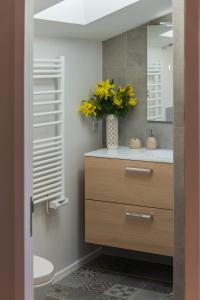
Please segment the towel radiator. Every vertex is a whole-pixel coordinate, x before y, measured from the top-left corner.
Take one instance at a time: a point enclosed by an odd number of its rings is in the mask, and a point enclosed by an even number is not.
[[[148,91],[147,100],[147,112],[148,120],[151,121],[161,121],[162,119],[162,95],[161,74],[161,61],[159,60],[151,60],[148,64],[148,72],[147,77],[148,75],[148,82],[147,87]]]
[[[64,77],[65,57],[60,57],[55,59],[35,59],[33,66],[34,89],[33,106],[33,134],[34,138],[33,145],[33,203],[38,204],[46,202],[49,206],[49,202],[56,200],[61,201],[65,200],[64,183]]]

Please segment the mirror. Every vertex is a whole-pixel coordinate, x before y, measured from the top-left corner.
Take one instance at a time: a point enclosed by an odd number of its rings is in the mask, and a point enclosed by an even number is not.
[[[148,25],[147,28],[147,120],[157,122],[173,122],[173,25],[167,22],[159,25]]]

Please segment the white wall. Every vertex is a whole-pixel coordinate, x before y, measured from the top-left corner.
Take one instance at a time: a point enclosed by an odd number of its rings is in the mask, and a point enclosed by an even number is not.
[[[66,174],[65,183],[66,195],[70,200],[69,206],[64,207],[48,216],[46,215],[44,206],[37,207],[35,211],[33,220],[34,250],[35,254],[45,257],[53,262],[56,268],[56,272],[60,271],[90,252],[94,248],[87,246],[84,242],[84,164],[83,153],[98,148],[102,146],[102,139],[101,124],[94,130],[92,124],[82,118],[78,112],[78,108],[81,100],[88,98],[94,86],[102,77],[102,46],[100,42],[68,39],[62,39],[40,38],[35,38],[34,52],[35,58],[53,58],[59,56],[65,56],[66,60],[65,99],[65,166]]]

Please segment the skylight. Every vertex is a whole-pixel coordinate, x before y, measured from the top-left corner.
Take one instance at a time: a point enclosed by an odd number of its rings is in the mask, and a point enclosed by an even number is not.
[[[141,0],[81,0],[63,0],[63,1],[55,5],[36,14],[35,17],[37,19],[60,22],[76,24],[82,25],[86,25],[108,15],[137,2]]]

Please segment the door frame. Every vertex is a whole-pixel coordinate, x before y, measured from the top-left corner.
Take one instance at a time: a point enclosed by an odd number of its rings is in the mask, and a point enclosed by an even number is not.
[[[197,0],[185,0],[185,141],[184,145],[185,151],[185,228],[185,300],[200,300],[200,244],[200,174],[200,89],[199,85],[200,73],[200,2]]]
[[[15,105],[14,109],[15,141],[15,196],[15,270],[15,300],[33,300],[33,256],[32,252],[31,223],[32,214],[31,207],[32,183],[32,121],[30,117],[32,114],[32,74],[33,48],[33,25],[31,21],[33,17],[33,0],[17,0],[17,5],[15,5],[15,74]]]
[[[15,4],[16,0],[5,0],[6,4],[10,4],[12,10],[11,21],[12,23],[14,18],[14,26],[8,34],[13,34],[14,56],[14,85],[10,88],[14,88],[14,101],[12,102],[14,131],[10,139],[13,152],[11,159],[13,159],[14,180],[14,186],[8,186],[7,188],[13,189],[14,200],[2,197],[7,195],[3,188],[1,203],[2,205],[9,200],[10,206],[5,209],[5,216],[0,222],[6,224],[6,219],[10,217],[10,208],[13,210],[14,228],[6,228],[5,233],[12,235],[14,248],[10,258],[14,262],[14,266],[10,265],[9,273],[11,279],[10,284],[13,285],[15,295],[14,300],[31,300],[33,283],[32,276],[32,260],[30,230],[30,204],[31,186],[30,182],[31,158],[31,126],[30,121],[31,109],[30,100],[32,96],[32,66],[32,49],[33,33],[32,26],[30,21],[32,17],[32,5],[31,0],[25,0],[25,11],[24,8],[24,0],[17,0],[17,6]],[[185,201],[186,205],[185,216],[185,295],[185,300],[200,300],[200,263],[199,248],[200,238],[199,234],[200,198],[200,92],[199,84],[200,74],[200,40],[199,36],[200,28],[200,5],[199,0],[185,0],[185,108]],[[25,35],[25,61],[26,70],[22,69],[24,58],[24,33]],[[10,300],[10,293],[6,298],[6,291],[3,291],[4,295],[4,300]],[[6,29],[1,26],[0,33],[5,33]],[[0,170],[0,176],[4,176],[5,170]],[[9,51],[13,44],[10,44],[8,50]],[[5,113],[7,112],[7,107],[4,107]],[[24,22],[24,11],[26,17]],[[25,140],[30,142],[24,144]],[[4,152],[10,150],[5,148]],[[12,178],[13,173],[9,173]],[[1,281],[3,282],[4,273]],[[23,90],[25,86],[25,95]],[[3,255],[2,259],[6,259]]]
[[[32,124],[32,120],[31,116],[33,115],[32,111],[33,83],[33,51],[34,29],[34,24],[29,20],[33,20],[34,8],[34,0],[25,0],[25,22],[24,53],[25,51],[24,60],[24,94],[25,98],[24,105],[24,124],[25,122],[24,131],[24,160],[25,164],[24,169],[24,192],[25,198],[24,209],[25,213],[24,218],[25,229],[24,227],[25,244],[24,242],[25,255],[24,259],[25,265],[25,275],[24,290],[25,295],[24,300],[33,300],[34,295],[33,291],[34,287],[33,282],[33,258],[32,225],[32,183],[32,143],[33,139]]]
[[[31,53],[27,46],[27,41],[31,31],[29,27],[25,25],[25,14],[27,23],[28,21],[27,16],[31,14],[31,0],[7,0],[1,2],[0,16],[1,20],[0,35],[1,46],[0,49],[0,62],[1,66],[0,71],[0,78],[1,90],[0,101],[1,105],[0,114],[0,133],[1,137],[0,158],[0,232],[1,235],[0,260],[1,269],[0,274],[1,289],[0,287],[0,299],[9,300],[30,300],[32,293],[32,260],[30,230],[30,187],[26,186],[28,179],[26,175],[30,172],[25,168],[24,154],[29,153],[28,149],[24,147],[24,127],[28,126],[24,120],[24,109],[30,99],[30,87],[27,83],[30,77],[30,71],[27,66],[26,77],[24,75],[24,55],[26,52],[27,60],[31,57]],[[26,35],[26,43],[24,38]]]

